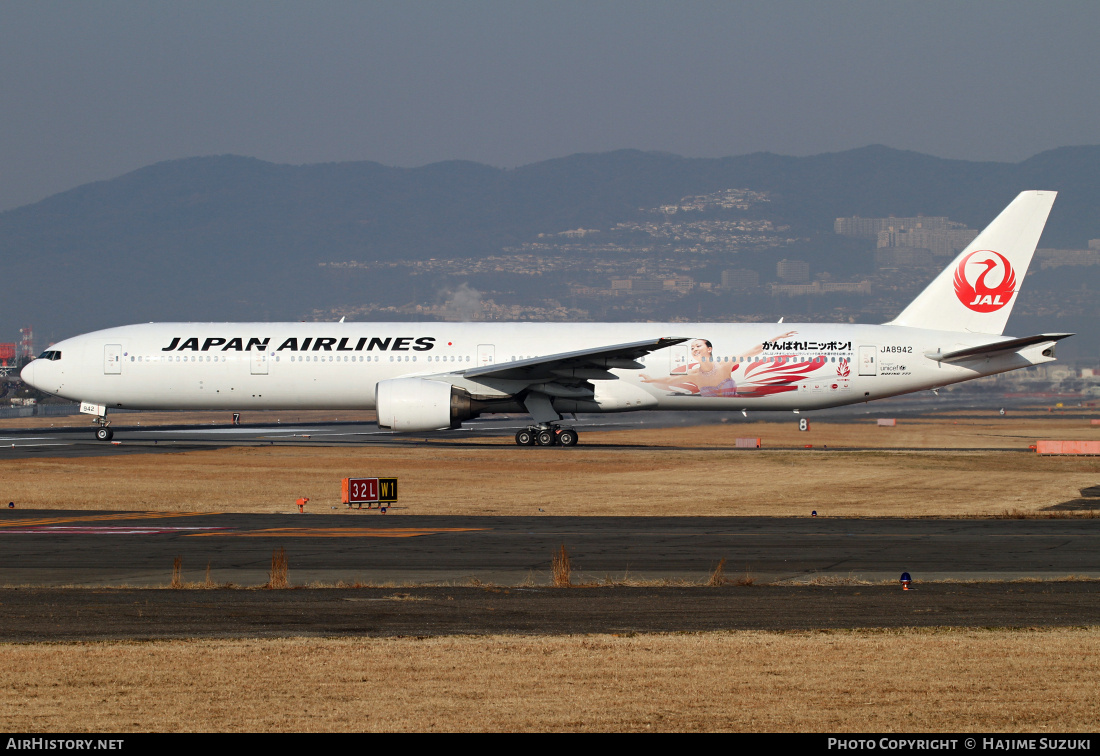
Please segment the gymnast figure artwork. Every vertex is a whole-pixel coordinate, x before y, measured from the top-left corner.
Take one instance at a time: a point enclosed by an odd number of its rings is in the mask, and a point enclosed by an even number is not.
[[[644,373],[640,376],[643,383],[666,387],[678,393],[710,397],[730,397],[759,395],[755,390],[738,391],[737,373],[743,376],[752,371],[749,366],[762,363],[752,360],[764,351],[764,344],[759,344],[747,352],[723,359],[715,359],[713,343],[703,337],[690,341],[689,348],[692,359],[688,364],[672,371],[668,377],[653,377]],[[790,331],[772,338],[773,343],[796,335],[797,331]],[[771,359],[764,362],[771,364]]]

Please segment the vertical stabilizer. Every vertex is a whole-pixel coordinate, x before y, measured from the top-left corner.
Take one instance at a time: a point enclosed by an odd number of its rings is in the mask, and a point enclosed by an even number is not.
[[[976,238],[899,316],[888,324],[939,330],[962,331],[989,334],[1002,334],[1057,193],[1052,191],[1025,191],[1018,195]]]

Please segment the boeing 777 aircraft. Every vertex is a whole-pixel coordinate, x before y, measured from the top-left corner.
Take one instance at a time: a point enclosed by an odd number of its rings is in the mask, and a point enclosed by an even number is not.
[[[896,396],[1053,361],[1055,342],[1072,334],[1053,333],[1014,338],[1001,335],[1057,193],[1025,190],[893,321],[880,325],[837,324],[599,323],[151,323],[104,329],[58,342],[22,370],[23,381],[37,389],[81,402],[81,411],[93,415],[97,439],[112,439],[108,409],[376,409],[380,428],[417,432],[460,427],[462,422],[487,412],[527,412],[534,422],[516,434],[517,445],[575,446],[578,431],[561,423],[564,414],[667,410],[813,410]]]

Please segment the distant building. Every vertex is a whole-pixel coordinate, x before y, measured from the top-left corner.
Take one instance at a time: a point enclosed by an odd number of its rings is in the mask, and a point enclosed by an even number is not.
[[[695,282],[693,277],[681,275],[663,280],[663,289],[677,291],[681,293],[688,293],[694,288]]]
[[[832,293],[841,292],[867,294],[871,293],[871,281],[862,281],[860,282],[820,282],[821,290],[822,293]]]
[[[632,278],[623,279],[611,279],[611,287],[613,292],[618,293],[654,293],[659,292],[665,289],[665,284],[664,280],[659,280]]]
[[[877,248],[910,247],[930,250],[934,256],[943,257],[952,256],[963,250],[977,235],[979,231],[967,229],[965,225],[942,216],[918,216],[910,217],[866,218],[856,217],[835,219],[834,232],[846,236],[876,240]]]
[[[777,276],[782,282],[790,284],[799,284],[809,282],[809,266],[808,262],[797,260],[792,260],[782,259],[777,264]]]
[[[932,230],[920,228],[886,228],[877,234],[877,248],[916,248],[930,250],[936,257],[947,257],[956,255],[968,246],[977,236],[980,231],[969,229]]]
[[[1092,239],[1088,241],[1088,248],[1094,250],[1100,250],[1100,239]]]
[[[853,282],[830,282],[816,281],[808,284],[771,284],[770,289],[772,295],[801,296],[834,293],[848,293],[871,294],[871,281]]]
[[[721,286],[726,289],[745,290],[759,287],[759,275],[756,271],[745,269],[730,269],[722,272],[721,277]]]
[[[936,266],[932,251],[926,248],[910,247],[888,247],[877,249],[874,254],[875,270],[897,270],[920,269]]]
[[[874,239],[884,230],[895,229],[912,229],[919,228],[931,231],[944,231],[954,228],[965,227],[961,224],[950,221],[946,217],[934,216],[922,216],[903,218],[896,217],[882,218],[863,218],[856,216],[848,218],[836,218],[834,225],[834,232],[840,235],[863,238]]]
[[[1100,255],[1096,248],[1074,250],[1070,249],[1056,249],[1044,248],[1036,250],[1036,256],[1042,270],[1066,266],[1085,266],[1100,265]]]

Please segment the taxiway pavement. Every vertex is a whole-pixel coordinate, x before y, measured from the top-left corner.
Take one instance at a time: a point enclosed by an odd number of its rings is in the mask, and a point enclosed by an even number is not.
[[[0,643],[248,637],[389,636],[432,636],[462,634],[551,634],[718,631],[723,630],[811,630],[830,628],[967,627],[1062,627],[1100,624],[1100,584],[1094,582],[917,584],[905,592],[898,586],[784,586],[536,588],[463,587],[271,590],[142,590],[0,589]]]
[[[208,568],[215,584],[258,585],[267,583],[274,549],[285,548],[292,584],[458,584],[476,581],[505,585],[548,583],[553,555],[564,545],[570,556],[576,582],[663,580],[704,581],[723,557],[728,577],[748,576],[759,582],[796,583],[829,580],[895,581],[905,571],[918,580],[999,580],[1077,576],[1100,577],[1100,519],[879,519],[720,517],[514,517],[410,516],[393,507],[384,515],[375,510],[343,510],[329,514],[243,514],[29,510],[0,510],[0,584],[8,586],[166,586],[171,579],[175,557],[182,558],[184,581],[203,582]]]
[[[55,427],[0,428],[0,460],[39,457],[70,457],[181,452],[235,446],[312,445],[336,447],[380,444],[390,446],[419,446],[445,444],[449,446],[480,445],[491,439],[507,438],[529,423],[525,416],[489,416],[466,422],[461,429],[413,434],[395,434],[370,423],[339,421],[300,423],[294,411],[258,413],[264,422],[253,422],[258,414],[243,413],[242,424],[186,425],[141,425],[142,412],[122,413],[112,415],[116,443],[95,441],[91,421]],[[801,416],[835,423],[865,422],[870,418],[884,416],[903,418],[950,410],[956,413],[953,417],[992,417],[997,410],[989,402],[1013,405],[1003,397],[980,401],[971,396],[941,397],[915,395],[812,412]],[[578,421],[565,421],[579,430],[581,446],[593,442],[601,431],[631,429],[696,426],[743,419],[738,412],[636,412],[617,415],[580,415]],[[798,417],[787,412],[750,413],[752,418],[797,422]],[[643,449],[678,448],[647,445]],[[939,451],[923,447],[916,451]]]

